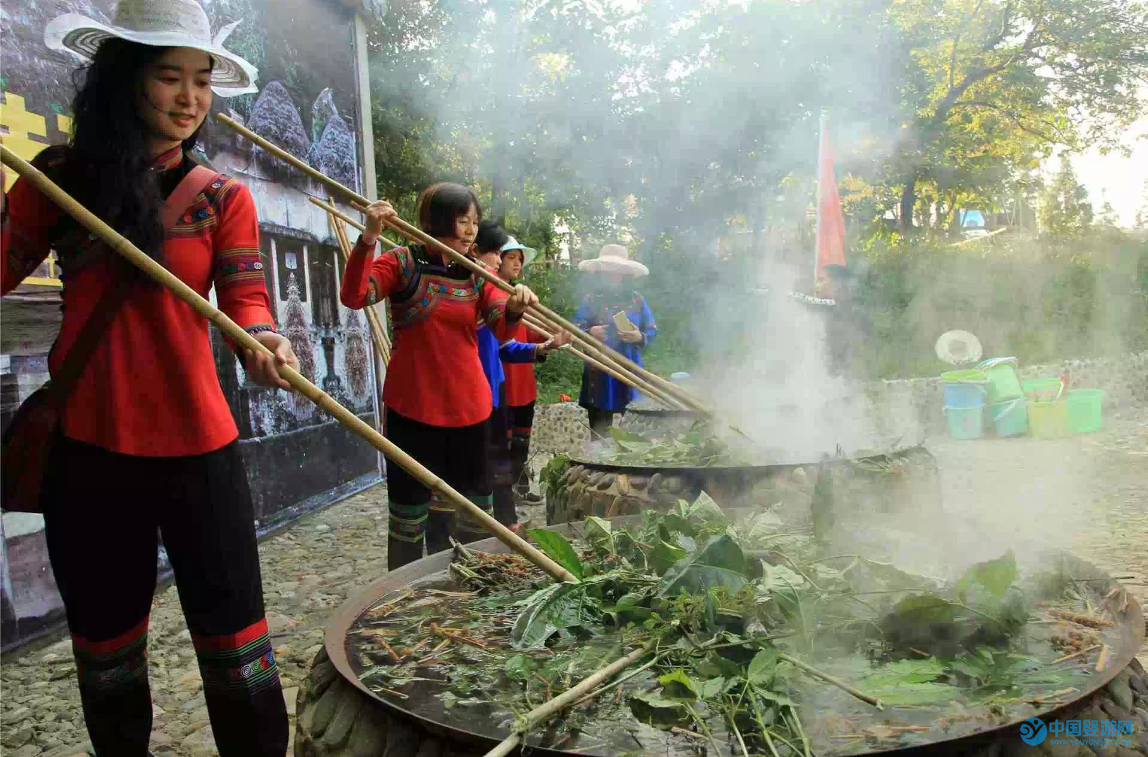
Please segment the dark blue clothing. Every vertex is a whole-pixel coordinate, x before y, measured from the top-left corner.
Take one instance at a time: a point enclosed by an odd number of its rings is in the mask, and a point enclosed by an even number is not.
[[[484,325],[477,331],[479,358],[491,391],[493,407],[497,408],[500,404],[500,388],[505,379],[502,363],[534,363],[536,354],[536,345],[523,343],[511,340],[500,346],[496,337],[488,326]]]
[[[657,332],[656,323],[647,303],[641,295],[632,291],[592,293],[584,299],[573,320],[580,329],[587,332],[594,326],[601,325],[608,326],[606,345],[638,364],[643,365],[640,351],[652,342]],[[587,365],[584,370],[579,404],[583,407],[621,413],[637,396],[637,391],[606,373],[591,368]],[[643,341],[633,344],[622,342],[613,321],[614,313],[625,311],[628,319],[643,333]]]

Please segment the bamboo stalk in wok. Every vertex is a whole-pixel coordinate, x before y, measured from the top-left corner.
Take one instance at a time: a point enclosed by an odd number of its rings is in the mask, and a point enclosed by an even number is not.
[[[377,313],[372,306],[364,309],[378,353],[384,365],[389,364],[390,359],[391,345]],[[343,221],[329,213],[329,219],[334,231],[344,262],[348,262],[351,252],[351,247]]]
[[[211,321],[236,343],[247,349],[270,356],[271,351],[184,282],[144,253],[69,195],[40,171],[0,143],[0,159],[48,198],[54,202],[110,247],[193,308],[197,313]],[[279,374],[294,388],[355,433],[365,439],[426,486],[441,493],[505,544],[557,580],[576,582],[576,577],[500,523],[340,404],[289,366],[278,366]]]
[[[578,327],[539,303],[533,306],[539,319],[548,324],[552,330],[567,329],[590,355],[621,372],[633,372],[635,380],[649,382],[653,391],[646,393],[668,402],[670,407],[693,408],[712,416],[713,412],[678,386],[648,371],[606,345],[582,333]],[[342,185],[223,114],[215,114],[217,120],[275,156],[297,168],[311,178],[338,192],[346,198],[364,207],[371,203],[367,198]],[[407,238],[421,241],[430,248],[446,256],[507,292],[512,292],[512,288],[490,272],[416,227],[400,219],[386,224]]]
[[[631,375],[624,373],[589,356],[569,344],[564,350],[586,362],[592,367],[607,373],[638,391],[647,394],[655,399],[660,399],[655,390],[646,383],[642,382]],[[331,203],[326,203],[311,196],[310,201],[340,221],[344,222],[361,231],[365,230],[364,225],[340,212]],[[551,338],[555,329],[530,314],[524,314],[523,321],[528,328],[547,338]]]

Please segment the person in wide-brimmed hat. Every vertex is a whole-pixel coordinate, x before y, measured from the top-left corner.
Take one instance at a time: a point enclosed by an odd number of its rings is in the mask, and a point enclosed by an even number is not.
[[[644,297],[633,289],[632,280],[650,273],[646,266],[629,258],[628,250],[623,245],[607,244],[602,247],[597,258],[580,262],[579,269],[593,274],[593,291],[585,297],[574,318],[574,322],[580,329],[642,366],[641,351],[655,339],[657,328],[653,315]],[[584,369],[579,404],[587,409],[591,429],[600,435],[612,424],[614,413],[623,413],[637,394],[631,387],[603,372],[590,368],[588,364]],[[619,313],[624,313],[630,329],[619,329]]]
[[[62,327],[48,359],[54,383],[64,384],[85,344],[95,345],[65,400],[41,496],[48,552],[69,623],[84,716],[96,755],[147,756],[153,713],[148,680],[147,631],[156,578],[159,535],[167,552],[202,675],[208,713],[220,757],[284,757],[288,740],[287,715],[264,610],[253,504],[238,444],[238,430],[219,383],[207,322],[165,288],[146,280],[25,180],[18,179],[5,199],[3,294],[15,288],[54,248],[64,271]],[[213,287],[221,309],[271,351],[274,357],[238,350],[248,382],[289,389],[277,368],[299,365],[288,338],[277,333],[265,284],[254,198],[243,184],[194,163],[190,156],[211,107],[213,92],[224,96],[254,91],[255,67],[221,47],[230,26],[212,38],[207,16],[196,0],[120,0],[111,26],[72,13],[54,19],[45,30],[46,45],[89,61],[72,104],[73,128],[69,144],[45,148],[32,162],[78,201],[205,298]],[[100,333],[85,331],[90,317]]]

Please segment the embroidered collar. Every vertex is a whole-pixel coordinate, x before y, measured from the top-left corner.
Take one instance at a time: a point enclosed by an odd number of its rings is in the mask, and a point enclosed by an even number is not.
[[[169,171],[181,165],[184,159],[184,155],[182,145],[177,145],[156,158],[152,165],[152,168],[161,172]]]

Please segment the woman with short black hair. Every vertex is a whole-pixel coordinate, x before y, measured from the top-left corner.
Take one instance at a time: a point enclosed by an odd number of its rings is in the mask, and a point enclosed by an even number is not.
[[[384,383],[385,426],[389,439],[480,507],[492,513],[493,503],[487,476],[488,421],[494,403],[479,357],[477,324],[480,319],[501,338],[537,298],[523,285],[510,296],[446,255],[419,245],[393,248],[372,259],[385,220],[396,217],[391,205],[383,200],[368,206],[366,229],[356,243],[342,280],[341,299],[346,307],[359,309],[389,297],[394,336],[391,358]],[[448,547],[451,534],[459,541],[472,541],[484,533],[481,525],[466,517],[456,517],[453,505],[388,459],[387,468],[389,506],[388,565],[392,570],[422,557],[424,540],[431,555]],[[481,218],[481,207],[472,190],[456,184],[438,183],[420,193],[416,214],[420,228],[463,256],[471,251]]]

